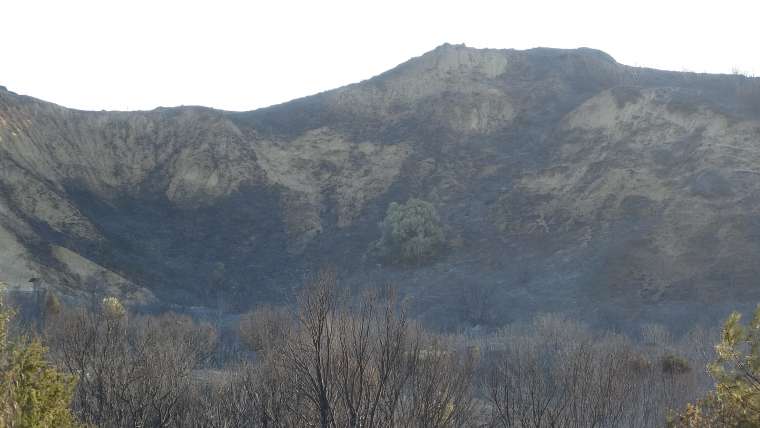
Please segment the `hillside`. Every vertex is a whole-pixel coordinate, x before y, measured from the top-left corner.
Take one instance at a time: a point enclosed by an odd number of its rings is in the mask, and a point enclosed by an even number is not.
[[[161,302],[184,305],[223,305],[234,312],[255,303],[286,300],[308,270],[327,263],[336,266],[348,284],[397,283],[420,318],[443,326],[500,324],[546,311],[562,311],[592,322],[622,326],[653,321],[680,325],[724,316],[728,309],[753,307],[759,301],[760,245],[760,78],[661,71],[624,66],[603,52],[590,49],[491,50],[445,45],[366,81],[252,112],[228,112],[199,107],[162,108],[144,112],[89,112],[73,110],[0,89],[0,280],[20,288],[35,276],[73,297],[94,285],[137,304]],[[449,245],[444,255],[428,265],[407,267],[386,264],[369,250],[382,234],[379,225],[389,204],[412,197],[433,202],[446,226]]]

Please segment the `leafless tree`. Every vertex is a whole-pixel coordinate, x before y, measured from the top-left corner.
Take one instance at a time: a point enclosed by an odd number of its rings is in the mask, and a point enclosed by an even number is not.
[[[234,363],[214,360],[216,328],[180,315],[137,316],[126,311],[116,299],[104,299],[99,310],[95,298],[89,308],[66,308],[51,314],[43,332],[53,358],[63,368],[79,377],[73,410],[85,422],[99,426],[168,427],[220,427],[247,426],[278,428],[298,426],[354,428],[363,427],[578,427],[661,426],[668,412],[699,396],[706,381],[701,369],[711,358],[712,333],[697,329],[678,342],[664,328],[646,325],[638,342],[621,335],[595,331],[565,317],[540,316],[532,324],[507,326],[497,332],[475,336],[434,334],[410,319],[391,288],[375,287],[355,296],[340,287],[335,271],[323,270],[308,279],[293,307],[262,307],[241,318],[240,337],[256,353],[240,354]]]
[[[691,370],[673,371],[665,370],[660,362],[662,355],[636,345],[623,336],[614,334],[596,334],[578,324],[562,318],[541,317],[525,331],[510,329],[502,331],[498,338],[489,344],[484,366],[480,373],[481,390],[490,408],[490,425],[504,427],[585,427],[658,426],[662,424],[669,408],[677,408],[695,391],[694,374]]]
[[[154,317],[138,317],[116,316],[84,309],[74,309],[63,312],[54,323],[49,323],[45,335],[53,354],[64,367],[79,378],[75,399],[75,411],[84,421],[101,426],[148,426],[165,427],[173,424],[178,415],[178,406],[195,370],[210,356],[216,334],[210,327],[197,324],[187,317],[171,314]]]

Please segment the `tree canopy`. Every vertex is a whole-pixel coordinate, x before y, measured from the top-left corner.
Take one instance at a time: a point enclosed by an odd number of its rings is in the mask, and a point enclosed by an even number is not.
[[[0,427],[59,427],[63,428],[78,426],[77,421],[69,409],[76,380],[73,376],[63,374],[45,360],[46,350],[38,340],[28,340],[21,338],[9,342],[8,325],[13,313],[0,298]],[[0,292],[5,287],[0,282]]]
[[[430,259],[438,254],[445,245],[445,235],[443,226],[434,206],[429,202],[413,198],[403,204],[391,203],[387,211],[383,224],[383,236],[380,243],[386,257],[392,260],[407,263],[419,263]]]
[[[744,326],[741,321],[741,314],[737,312],[731,314],[724,325],[720,342],[715,346],[716,358],[707,368],[715,382],[715,389],[704,398],[695,404],[689,404],[683,412],[674,416],[669,424],[674,427],[687,427],[704,428],[717,426],[744,427],[760,427],[760,306],[758,306],[750,322]]]

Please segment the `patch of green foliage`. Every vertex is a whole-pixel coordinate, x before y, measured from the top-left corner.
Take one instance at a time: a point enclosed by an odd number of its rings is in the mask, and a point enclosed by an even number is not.
[[[79,426],[69,407],[76,382],[75,378],[62,373],[46,361],[46,349],[37,339],[29,341],[22,339],[9,341],[8,328],[13,312],[0,301],[0,427],[17,427],[21,428],[46,427],[59,427],[63,428]],[[0,283],[0,292],[2,292],[2,283]]]
[[[684,358],[680,356],[672,354],[666,354],[661,359],[661,368],[664,373],[673,374],[681,374],[689,372],[691,369],[689,362]]]
[[[721,340],[715,348],[718,357],[707,367],[715,382],[715,389],[695,404],[689,404],[683,412],[672,416],[668,426],[675,427],[691,427],[696,428],[719,427],[756,427],[760,426],[760,361],[760,306],[758,306],[751,321],[746,325],[741,324],[741,315],[735,311],[724,324]]]
[[[413,198],[402,204],[392,202],[388,208],[383,224],[383,235],[379,245],[381,250],[388,260],[409,264],[418,264],[429,260],[440,254],[446,243],[444,228],[434,206],[429,202]]]

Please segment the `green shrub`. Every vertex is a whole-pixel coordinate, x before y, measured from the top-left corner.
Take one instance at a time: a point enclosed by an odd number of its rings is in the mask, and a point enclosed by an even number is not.
[[[22,343],[13,347],[4,365],[1,383],[5,392],[3,399],[4,412],[0,419],[0,425],[19,427],[74,427],[78,425],[69,408],[76,382],[74,377],[61,373],[45,360],[46,349],[36,339],[28,343]]]
[[[445,245],[445,235],[442,223],[434,207],[431,203],[422,200],[411,198],[405,204],[391,203],[383,223],[383,235],[380,243],[380,247],[383,253],[389,260],[413,264],[420,263],[428,260],[438,255]]]
[[[681,374],[689,372],[691,368],[687,360],[684,358],[677,355],[668,354],[661,357],[661,368],[664,373],[673,374]]]
[[[5,307],[2,297],[3,284],[0,282],[0,427],[59,427],[63,428],[79,426],[69,407],[71,402],[76,381],[75,377],[61,373],[46,360],[46,348],[37,340],[28,341],[20,338],[9,342],[8,331],[8,324],[14,312]]]
[[[118,319],[122,318],[126,315],[126,311],[123,305],[119,299],[115,297],[107,297],[102,300],[102,310],[106,317],[110,319]]]
[[[668,426],[689,428],[736,427],[760,427],[760,389],[757,381],[760,377],[760,306],[758,306],[752,319],[746,324],[741,323],[741,315],[737,312],[732,313],[724,325],[720,341],[715,348],[717,354],[715,360],[708,365],[708,370],[715,383],[715,389],[711,391],[702,399],[693,404],[689,404],[682,412],[671,415]]]

